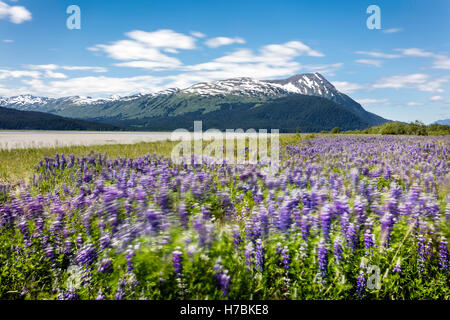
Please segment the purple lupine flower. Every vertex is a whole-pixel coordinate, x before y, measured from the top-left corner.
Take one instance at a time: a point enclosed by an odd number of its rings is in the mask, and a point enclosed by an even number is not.
[[[227,297],[229,293],[230,280],[230,276],[228,274],[228,270],[224,270],[223,266],[219,264],[221,263],[217,261],[214,267],[215,275],[214,275],[217,281],[218,285],[222,292],[223,293],[223,297]]]
[[[172,254],[173,255],[172,259],[175,271],[176,276],[179,278],[182,276],[183,268],[182,262],[183,262],[182,252],[178,250],[181,248],[177,247],[177,251],[176,249]]]
[[[340,216],[341,230],[343,236],[346,237],[347,237],[347,231],[350,220],[349,213],[345,212]]]
[[[289,254],[289,251],[287,246],[283,246],[285,247],[281,250],[282,259],[282,263],[283,267],[287,272],[290,269],[291,257]]]
[[[73,253],[72,248],[72,241],[68,239],[69,240],[65,240],[64,245],[64,253],[65,255],[70,257],[72,254]]]
[[[448,243],[445,237],[442,237],[439,246],[439,262],[440,270],[444,272],[448,272],[449,268],[449,260]]]
[[[353,223],[350,223],[347,230],[346,241],[347,239],[347,247],[351,249],[352,252],[356,251],[355,250],[358,246],[358,231]]]
[[[389,247],[390,243],[391,237],[392,228],[394,223],[393,215],[391,213],[387,212],[386,212],[380,221],[381,225],[381,236],[382,242],[385,247]]]
[[[53,261],[55,257],[55,253],[54,248],[50,245],[48,246],[44,249],[46,257],[51,261]]]
[[[256,257],[256,269],[261,272],[265,271],[264,270],[264,265],[265,261],[264,256],[264,250],[263,245],[261,239],[257,239],[256,242],[255,259]]]
[[[102,250],[103,250],[109,247],[111,243],[111,238],[108,234],[104,234],[99,240],[100,240],[100,246]]]
[[[76,257],[76,261],[81,265],[89,266],[94,262],[97,257],[97,250],[92,244],[88,244],[81,248],[81,249],[79,253]]]
[[[322,280],[325,280],[327,276],[328,268],[328,247],[326,241],[323,239],[321,239],[318,245],[318,254],[319,272],[321,276]]]
[[[303,211],[304,214],[301,219],[301,225],[302,239],[307,242],[308,242],[308,240],[310,232],[310,228],[311,226],[309,222],[309,211],[306,215],[305,212],[305,207]]]
[[[421,234],[419,235],[418,236],[418,243],[417,247],[418,251],[418,268],[420,272],[423,272],[425,268],[426,260],[426,252],[425,237]]]
[[[353,208],[355,214],[357,218],[358,225],[360,226],[364,225],[365,222],[367,218],[365,211],[365,207],[366,205],[364,201],[359,196],[355,198],[355,200]]]
[[[198,234],[199,238],[199,245],[202,246],[210,246],[213,240],[213,236],[214,228],[213,224],[209,221],[205,221],[202,217],[201,214],[194,219],[194,227]]]
[[[292,221],[290,209],[288,206],[283,206],[280,211],[280,216],[279,227],[280,231],[284,232],[288,232],[289,229],[292,223]]]
[[[248,271],[252,270],[254,255],[255,254],[253,244],[252,242],[249,242],[245,250],[245,256],[247,268]]]
[[[170,197],[168,188],[164,185],[159,189],[159,192],[155,193],[156,202],[158,203],[160,207],[163,212],[168,212],[170,209]]]
[[[23,219],[25,220],[22,220],[19,224],[19,228],[22,234],[24,239],[28,239],[28,224],[27,220]]]
[[[127,273],[131,273],[133,270],[133,260],[132,262],[133,257],[137,254],[132,249],[128,249],[126,254],[127,266]]]
[[[75,289],[70,289],[66,291],[68,292],[62,293],[61,293],[58,295],[58,299],[61,300],[78,300],[80,299],[78,294]]]
[[[334,259],[336,264],[339,265],[343,258],[343,250],[340,238],[336,238],[334,242],[333,247]]]
[[[81,233],[79,234],[78,235],[76,239],[77,246],[80,248],[83,246],[83,238]]]
[[[373,234],[370,229],[367,229],[364,234],[364,246],[368,253],[372,254],[373,252],[373,247],[377,246],[376,245],[375,242],[375,238]]]
[[[402,274],[401,263],[401,258],[398,258],[398,259],[395,265],[394,266],[393,271],[400,274],[401,272]]]
[[[96,298],[96,300],[101,301],[99,300],[104,300],[106,298],[102,291],[100,289]]]
[[[327,204],[322,209],[320,213],[321,226],[322,234],[324,240],[327,241],[329,240],[329,236],[331,224],[332,212],[333,214],[333,209],[331,205]]]
[[[161,219],[161,213],[151,208],[147,210],[146,215],[148,221],[154,233],[158,233],[161,227],[162,222]]]
[[[202,206],[201,210],[202,216],[204,220],[211,219],[211,211],[208,209]]]
[[[357,295],[359,299],[362,299],[364,297],[365,293],[366,285],[366,281],[365,276],[363,270],[361,270],[358,277],[357,276],[356,285],[356,295]]]
[[[181,202],[178,209],[179,216],[180,222],[183,228],[187,229],[188,223],[188,213],[187,208],[184,202]]]
[[[240,233],[240,229],[239,227],[235,227],[232,232],[234,248],[236,249],[240,248],[239,247],[242,242],[241,234]]]
[[[127,283],[127,281],[123,279],[119,279],[119,280],[115,296],[115,300],[124,300],[125,296],[125,287]]]
[[[257,215],[253,215],[251,218],[247,219],[246,224],[246,231],[247,239],[255,243],[257,239],[261,237],[261,229],[258,217]]]
[[[261,234],[263,237],[267,237],[269,234],[269,216],[267,211],[262,205],[260,208],[259,214],[259,218]]]
[[[113,264],[111,259],[107,258],[100,260],[100,265],[97,270],[98,273],[109,273],[113,272]]]

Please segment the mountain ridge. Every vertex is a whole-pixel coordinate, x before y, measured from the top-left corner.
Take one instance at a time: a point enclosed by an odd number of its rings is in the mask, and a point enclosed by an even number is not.
[[[183,115],[197,113],[201,117],[211,112],[221,111],[221,105],[242,105],[247,104],[253,107],[274,101],[281,98],[298,95],[324,98],[342,106],[359,117],[369,126],[382,124],[388,120],[367,111],[358,103],[337,89],[324,77],[319,73],[306,73],[279,80],[257,80],[247,77],[234,78],[209,82],[200,82],[183,89],[171,88],[159,92],[148,94],[138,94],[122,97],[114,97],[97,99],[77,96],[58,98],[35,97],[30,95],[7,98],[0,98],[0,106],[21,110],[45,112],[65,117],[95,121],[124,121],[128,123],[137,122],[142,119],[179,117]],[[302,98],[296,99],[299,104]]]

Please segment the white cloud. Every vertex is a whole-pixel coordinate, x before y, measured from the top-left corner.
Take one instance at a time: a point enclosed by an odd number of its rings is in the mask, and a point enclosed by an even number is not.
[[[408,75],[397,75],[389,77],[384,78],[380,80],[372,86],[375,88],[389,88],[398,89],[407,87],[412,86],[416,86],[424,83],[428,80],[429,76],[425,74],[412,74]]]
[[[115,94],[122,95],[126,95],[139,92],[146,93],[157,91],[166,87],[162,84],[163,78],[148,76],[143,76],[120,78],[100,76],[91,76],[89,77],[81,77],[64,80],[54,80],[47,83],[39,79],[21,80],[25,84],[29,86],[28,93],[32,93],[37,95],[54,96],[59,97],[75,95],[85,95],[95,97],[102,97],[106,95],[111,95]]]
[[[244,44],[245,42],[245,40],[239,37],[232,38],[224,37],[215,37],[217,38],[212,38],[207,40],[205,43],[205,45],[211,48],[215,48],[226,45],[230,45],[235,43]]]
[[[200,32],[196,31],[191,31],[190,34],[195,37],[198,38],[202,38],[206,37],[206,35]]]
[[[121,63],[116,65],[131,67],[140,67],[145,66],[146,68],[159,70],[176,68],[182,65],[181,61],[175,57],[169,56],[160,51],[172,53],[176,53],[180,50],[190,50],[195,49],[195,43],[196,39],[193,37],[172,31],[172,30],[163,29],[152,32],[148,32],[136,30],[126,33],[130,40],[120,40],[107,45],[103,44],[96,45],[87,49],[95,52],[102,51],[108,54],[109,57],[118,60],[129,61],[131,62]]]
[[[387,99],[376,99],[364,98],[362,99],[356,99],[357,101],[358,102],[363,105],[372,104],[384,104],[389,102],[389,100]]]
[[[424,51],[423,49],[417,48],[409,48],[407,49],[394,49],[397,51],[401,52],[403,56],[422,57],[431,57],[435,55],[431,52]]]
[[[66,75],[62,73],[56,72],[50,70],[46,70],[45,75],[45,76],[49,78],[64,79],[68,77]]]
[[[189,36],[166,29],[163,29],[152,32],[148,32],[139,30],[134,30],[125,34],[130,38],[146,45],[152,48],[163,48],[186,49],[195,49],[195,39]]]
[[[0,69],[0,79],[4,79],[19,78],[26,77],[37,78],[41,76],[41,73],[37,71],[23,70],[12,70]]]
[[[362,55],[366,55],[377,58],[384,58],[389,59],[400,58],[401,56],[402,55],[394,54],[388,54],[376,51],[357,51],[354,53]]]
[[[2,1],[0,1],[0,19],[7,19],[13,23],[18,24],[28,21],[32,19],[32,15],[25,7],[21,6],[11,6],[7,4]]]
[[[252,77],[258,79],[268,79],[276,77],[289,76],[303,68],[301,64],[294,59],[303,55],[318,57],[325,56],[321,53],[314,50],[298,41],[291,41],[281,44],[272,44],[261,47],[256,53],[248,49],[240,49],[231,53],[215,59],[209,62],[185,66],[181,69],[189,73],[183,74],[185,79],[192,76],[192,79],[204,79],[200,81],[206,81],[224,79],[238,77]],[[342,64],[331,65],[308,66],[309,69],[322,69],[322,70],[339,68]]]
[[[382,65],[382,61],[378,60],[370,59],[359,59],[355,61],[358,63],[372,65],[378,67],[380,67]]]
[[[14,41],[15,40],[8,39],[4,39],[3,42],[8,43],[13,43]]]
[[[71,71],[90,71],[94,72],[99,73],[107,72],[107,69],[103,67],[89,66],[62,66],[54,64],[43,64],[41,65],[27,65],[23,66],[25,67],[32,70],[54,70],[61,69]]]
[[[304,64],[303,69],[308,72],[318,72],[324,75],[330,76],[334,76],[335,75],[335,71],[339,70],[343,65],[343,63],[336,63],[334,64],[312,65],[305,65]]]
[[[443,55],[435,55],[435,60],[434,60],[432,68],[450,70],[450,57]]]
[[[450,70],[450,59],[447,55],[441,54],[435,54],[435,53],[418,48],[408,48],[406,49],[394,49],[397,51],[401,52],[404,56],[417,57],[429,57],[434,59],[433,63],[432,68],[437,69],[439,69]]]
[[[332,84],[340,91],[344,93],[351,93],[358,90],[366,88],[364,86],[359,84],[347,82],[345,81],[333,81]]]
[[[449,80],[446,78],[440,78],[432,80],[428,80],[430,76],[426,74],[416,73],[417,74],[401,75],[396,75],[380,79],[371,87],[377,89],[381,88],[385,88],[400,89],[404,88],[417,89],[421,91],[430,92],[443,92],[443,89],[440,88],[442,84]]]
[[[404,29],[400,28],[389,28],[391,29],[386,29],[382,30],[383,33],[387,33],[388,34],[401,32]]]
[[[420,102],[409,102],[405,104],[408,106],[421,106],[424,104]]]
[[[437,96],[431,96],[430,99],[432,101],[442,101],[443,99],[443,97],[441,96],[435,95]]]
[[[98,73],[103,73],[108,71],[108,69],[103,67],[87,66],[61,66],[61,69],[72,71],[90,71]]]
[[[29,69],[36,70],[55,70],[59,68],[59,66],[55,64],[45,64],[41,65],[26,65],[23,67],[25,67]]]

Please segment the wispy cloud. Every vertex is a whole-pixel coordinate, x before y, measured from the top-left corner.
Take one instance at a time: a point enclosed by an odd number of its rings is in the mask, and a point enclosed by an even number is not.
[[[406,103],[407,106],[423,106],[423,103],[419,102],[415,102],[414,101]]]
[[[107,72],[108,69],[103,67],[91,66],[72,66],[66,65],[62,66],[54,64],[46,64],[36,65],[30,64],[32,65],[24,65],[25,68],[33,70],[56,70],[60,69],[70,71],[89,71],[98,73],[102,73]]]
[[[382,63],[383,62],[379,60],[369,59],[360,59],[356,60],[357,63],[370,65],[378,67],[381,67]]]
[[[196,31],[191,31],[190,34],[195,37],[198,38],[203,38],[207,36],[203,33]]]
[[[376,104],[385,104],[389,102],[389,100],[387,99],[376,99],[364,98],[362,99],[356,99],[357,101],[358,102],[363,105]]]
[[[401,28],[391,28],[387,29],[383,29],[382,32],[385,33],[389,34],[393,33],[397,33],[403,31],[403,29]]]
[[[20,78],[26,77],[37,78],[41,76],[41,73],[37,71],[23,70],[14,70],[0,69],[0,79]]]
[[[444,54],[438,54],[419,48],[407,48],[405,49],[395,49],[395,51],[401,52],[402,55],[406,57],[411,57],[430,58],[434,59],[433,61],[432,68],[437,69],[450,70],[450,57]]]
[[[330,76],[334,76],[336,71],[337,71],[342,68],[343,64],[344,63],[335,63],[333,64],[310,65],[303,65],[302,67],[304,71],[309,72],[318,72],[324,75]]]
[[[360,84],[347,82],[345,81],[333,81],[332,84],[340,91],[348,94],[364,88],[366,87]]]
[[[429,75],[420,73],[415,74],[401,75],[396,75],[388,77],[383,78],[373,84],[372,88],[377,89],[385,88],[398,89],[406,88],[415,89],[422,91],[429,92],[441,92],[445,91],[441,88],[442,84],[448,82],[448,79],[445,77],[438,78],[431,80]]]
[[[150,69],[155,69],[159,70],[176,68],[182,65],[181,60],[162,52],[173,53],[178,53],[178,50],[191,50],[196,48],[195,42],[197,38],[166,29],[163,29],[151,32],[136,30],[126,33],[126,36],[130,39],[117,41],[110,44],[99,44],[87,49],[98,52],[103,50],[110,58],[129,62],[118,63],[117,66],[132,67],[144,67]]]
[[[32,20],[32,16],[31,12],[24,7],[22,6],[11,6],[2,1],[0,1],[0,19],[6,19],[16,24],[20,24],[26,21]]]
[[[14,41],[15,40],[8,39],[4,39],[3,42],[8,43],[13,43]]]
[[[371,57],[380,58],[390,59],[399,58],[402,56],[398,54],[387,54],[382,52],[376,51],[357,51],[354,53],[362,55],[367,55]]]
[[[215,37],[217,38],[212,38],[207,40],[205,43],[205,45],[211,48],[216,48],[222,46],[229,45],[237,43],[240,44],[244,44],[245,42],[246,41],[242,38],[238,37],[233,38],[225,37]]]
[[[437,96],[432,96],[430,97],[430,101],[442,101],[444,98],[442,96],[436,95]]]

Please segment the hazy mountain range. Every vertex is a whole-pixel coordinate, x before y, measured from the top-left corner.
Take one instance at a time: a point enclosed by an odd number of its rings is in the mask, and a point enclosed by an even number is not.
[[[449,125],[450,127],[450,119],[442,119],[444,120],[439,120],[434,123],[444,125]]]
[[[236,78],[225,80],[199,83],[184,89],[174,88],[151,94],[140,94],[123,97],[116,96],[104,99],[77,96],[58,98],[37,97],[30,95],[25,95],[7,98],[0,98],[0,106],[25,111],[38,111],[71,118],[110,123],[136,130],[172,130],[178,128],[191,128],[194,120],[203,120],[203,127],[223,129],[230,128],[278,128],[281,132],[295,131],[298,126],[303,131],[315,131],[328,130],[337,125],[345,130],[360,129],[386,122],[388,120],[367,111],[358,103],[338,90],[319,73],[297,74],[284,80],[256,80],[249,78]]]

